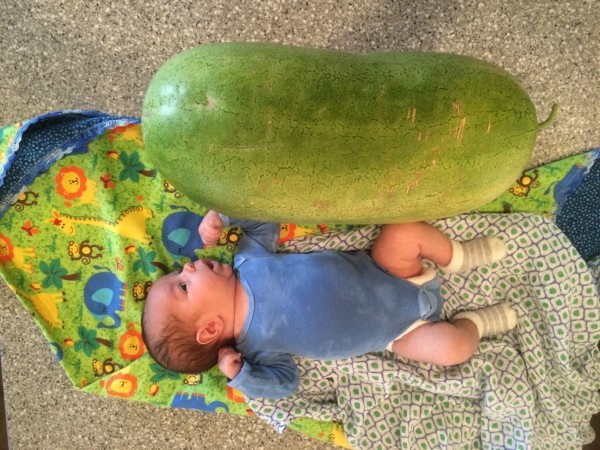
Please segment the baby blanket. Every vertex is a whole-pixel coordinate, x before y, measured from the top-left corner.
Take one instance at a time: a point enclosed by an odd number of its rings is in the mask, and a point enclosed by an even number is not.
[[[195,230],[207,209],[188,200],[162,178],[144,156],[139,120],[91,111],[62,111],[0,129],[0,274],[36,319],[66,373],[77,388],[95,394],[149,402],[163,406],[257,415],[281,429],[288,427],[322,440],[357,448],[546,448],[576,448],[593,438],[588,419],[599,409],[598,295],[592,270],[596,267],[593,235],[575,248],[552,220],[563,217],[573,243],[586,225],[575,221],[587,211],[597,150],[525,172],[509,191],[480,211],[506,214],[472,214],[433,222],[450,237],[465,239],[488,233],[498,234],[509,244],[510,254],[505,260],[462,276],[443,274],[444,315],[508,299],[519,309],[520,323],[514,331],[482,343],[476,356],[466,364],[446,369],[399,360],[387,352],[332,362],[297,359],[304,377],[296,395],[281,401],[246,401],[240,393],[226,387],[224,377],[215,369],[201,374],[177,374],[163,369],[146,354],[138,323],[148,288],[159,276],[201,256],[230,262],[241,231],[228,229],[216,248],[205,250]],[[281,251],[318,251],[329,247],[350,250],[368,247],[379,230],[376,226],[354,228],[337,224],[281,224]],[[585,249],[589,265],[579,255]]]

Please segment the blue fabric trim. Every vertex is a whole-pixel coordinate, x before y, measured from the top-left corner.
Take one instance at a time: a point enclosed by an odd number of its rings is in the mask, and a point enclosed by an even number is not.
[[[121,126],[140,123],[140,119],[131,117],[111,115],[97,111],[63,110],[42,115],[24,123],[15,136],[5,155],[5,165],[0,168],[0,218],[13,203],[18,199],[18,195],[42,173],[57,161],[69,154],[86,153],[88,143],[109,129]]]
[[[579,188],[581,186],[588,175],[595,161],[600,154],[600,149],[592,149],[585,153],[589,158],[589,159],[585,167],[574,166],[559,182],[553,184],[554,188],[554,199],[557,205],[557,208],[554,214],[555,220],[562,212],[562,210],[566,202]]]
[[[600,149],[591,151],[591,161],[578,187],[568,197],[556,215],[556,224],[566,235],[585,261],[590,261],[600,256],[600,162]]]

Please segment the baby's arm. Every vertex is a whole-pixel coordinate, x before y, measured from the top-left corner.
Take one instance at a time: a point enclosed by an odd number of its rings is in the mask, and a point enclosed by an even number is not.
[[[299,381],[299,376],[297,367],[289,354],[266,352],[260,352],[253,354],[251,358],[245,359],[231,347],[223,347],[219,352],[218,368],[232,381],[227,382],[229,386],[238,389],[251,398],[283,398],[293,393],[297,388]]]
[[[222,232],[223,226],[238,226],[242,228],[245,235],[253,240],[272,253],[276,253],[277,249],[277,244],[279,237],[280,225],[276,223],[267,223],[234,219],[227,216],[221,215],[216,212],[211,210],[204,217],[198,229],[202,241],[209,247],[217,244]]]

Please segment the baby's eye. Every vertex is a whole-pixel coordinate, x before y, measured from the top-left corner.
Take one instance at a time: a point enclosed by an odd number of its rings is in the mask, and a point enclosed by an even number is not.
[[[180,281],[178,285],[179,289],[183,292],[187,292],[187,286],[185,281]]]

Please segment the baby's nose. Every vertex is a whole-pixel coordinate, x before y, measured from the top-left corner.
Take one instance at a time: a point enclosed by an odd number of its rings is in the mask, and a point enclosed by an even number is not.
[[[190,261],[184,264],[184,269],[190,271],[196,271],[195,266],[193,261]]]

